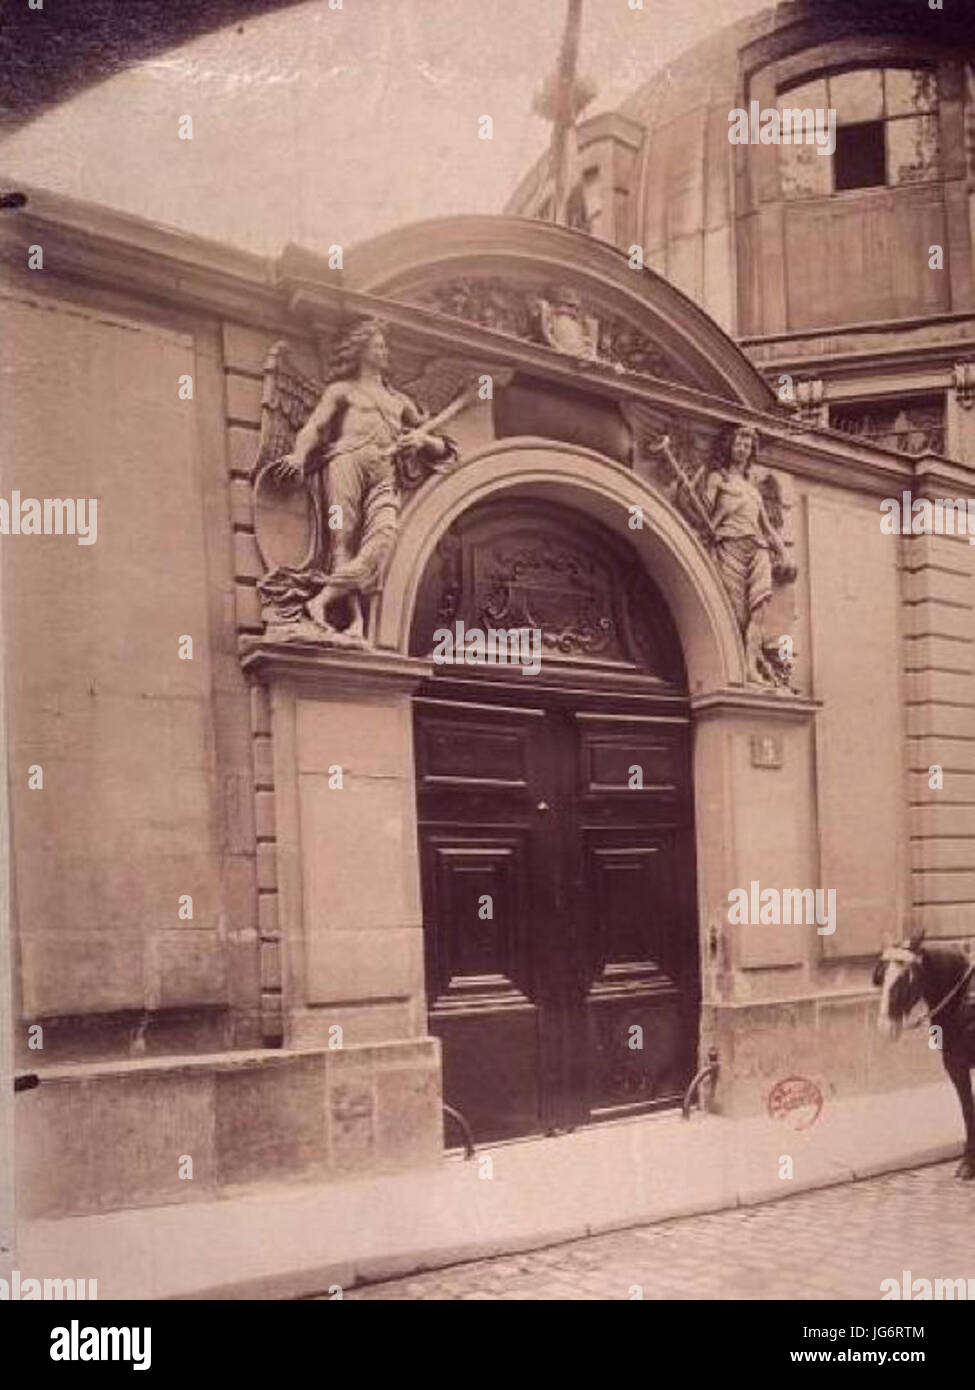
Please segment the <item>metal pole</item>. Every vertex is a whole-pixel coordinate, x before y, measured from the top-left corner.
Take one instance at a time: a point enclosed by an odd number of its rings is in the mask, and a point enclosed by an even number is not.
[[[580,39],[582,0],[568,0],[567,18],[560,51],[557,74],[555,119],[553,128],[552,151],[555,184],[553,203],[553,221],[563,222],[565,217],[566,183],[565,157],[568,132],[575,118],[572,106]]]

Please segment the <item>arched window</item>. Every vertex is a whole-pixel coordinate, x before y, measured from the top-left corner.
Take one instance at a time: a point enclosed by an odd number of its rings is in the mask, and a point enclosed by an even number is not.
[[[934,181],[941,177],[937,74],[932,68],[904,66],[886,67],[870,66],[824,74],[779,91],[778,108],[835,113],[836,145],[831,157],[814,144],[781,144],[778,149],[782,197],[791,200],[825,196],[844,191]]]

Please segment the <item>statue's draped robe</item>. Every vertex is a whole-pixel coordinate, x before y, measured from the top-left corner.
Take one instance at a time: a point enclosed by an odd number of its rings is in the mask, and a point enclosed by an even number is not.
[[[413,404],[398,392],[387,391],[392,408],[371,396],[370,426],[341,433],[328,452],[321,474],[309,478],[318,529],[318,542],[312,565],[304,569],[282,566],[264,577],[257,586],[263,603],[274,608],[279,622],[298,621],[303,615],[304,605],[327,584],[341,593],[372,593],[379,587],[384,566],[395,537],[400,500],[395,463],[396,445],[403,431],[403,412]],[[331,540],[332,562],[329,571],[324,568]],[[331,529],[331,518],[340,518],[341,526]]]
[[[761,525],[762,496],[749,480],[738,475],[718,475],[714,493],[720,517],[715,524],[716,557],[740,626],[745,629],[753,613],[771,598],[773,590],[771,547]]]
[[[370,436],[339,442],[330,455],[324,480],[328,507],[339,505],[345,531],[353,540],[345,555],[340,553],[328,576],[329,587],[345,592],[356,591],[367,594],[378,589],[385,562],[395,537],[400,499],[392,450],[398,434],[383,419]]]

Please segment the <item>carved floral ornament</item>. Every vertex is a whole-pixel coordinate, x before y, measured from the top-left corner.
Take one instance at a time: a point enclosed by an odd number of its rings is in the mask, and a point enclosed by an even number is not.
[[[390,364],[384,325],[365,319],[346,330],[335,349],[328,385],[315,381],[296,367],[285,343],[274,344],[265,366],[261,439],[253,476],[255,537],[267,571],[258,584],[267,639],[332,646],[366,647],[364,605],[380,590],[404,498],[428,480],[463,465],[456,446],[444,429],[451,419],[477,399],[478,363],[443,357],[430,358],[407,379]],[[702,542],[732,602],[743,637],[751,680],[759,684],[790,689],[791,655],[765,634],[763,619],[774,590],[796,579],[784,538],[786,508],[776,475],[757,468],[757,433],[748,427],[714,434],[706,442],[690,428],[639,402],[621,405],[633,438],[633,467],[675,505]],[[557,575],[567,582],[577,601],[586,588],[577,560],[567,552],[542,552],[525,536],[501,565],[510,578],[485,590],[483,608],[492,626],[517,624],[518,594],[529,586],[537,604]],[[600,618],[578,602],[571,616],[547,623],[552,652],[598,654],[616,639]],[[602,329],[571,313],[565,324],[556,299],[540,319],[563,351],[588,347],[598,353]]]
[[[687,379],[652,339],[625,319],[591,307],[575,286],[554,284],[531,289],[512,285],[500,277],[457,277],[415,294],[411,302],[510,336],[544,345],[582,362],[602,363],[621,373],[633,373],[680,381]]]

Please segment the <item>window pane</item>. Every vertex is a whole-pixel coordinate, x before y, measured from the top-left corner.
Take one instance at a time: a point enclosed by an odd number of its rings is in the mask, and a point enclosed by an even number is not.
[[[818,196],[827,196],[832,192],[830,172],[831,161],[828,156],[820,153],[815,145],[779,145],[779,165],[782,195],[786,199],[795,199]]]
[[[795,108],[801,108],[826,109],[828,105],[826,78],[811,80],[799,86],[788,89],[779,94],[777,101],[777,105],[780,112],[784,107]]]
[[[857,123],[880,119],[883,115],[883,85],[881,69],[862,69],[832,76],[829,80],[830,104],[837,110],[837,120],[839,124]]]
[[[782,197],[792,200],[806,197],[827,196],[831,193],[830,160],[825,156],[818,154],[816,145],[802,145],[780,144],[779,149],[779,165]],[[827,84],[825,78],[819,78],[789,89],[777,95],[777,107],[780,112],[785,109],[818,111],[827,109]]]
[[[891,120],[887,125],[889,183],[893,185],[937,179],[940,175],[939,131],[937,117],[931,115]]]
[[[901,68],[885,70],[886,106],[888,115],[910,115],[931,112],[936,109],[938,100],[937,77],[932,69],[912,69]]]
[[[836,191],[868,187],[884,186],[886,179],[886,171],[884,139],[884,122],[877,121],[862,124],[839,127],[836,133],[836,149],[833,161],[834,169],[834,186]],[[908,124],[906,120],[892,124]]]

